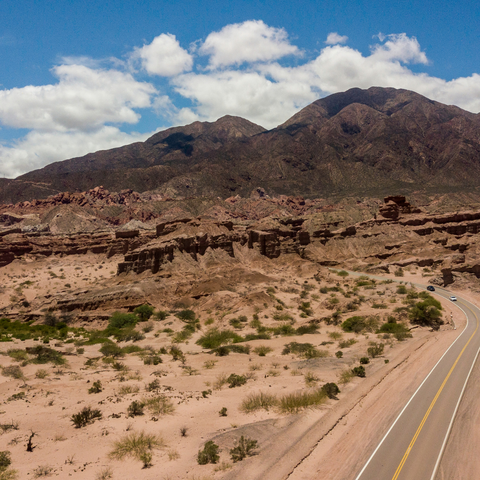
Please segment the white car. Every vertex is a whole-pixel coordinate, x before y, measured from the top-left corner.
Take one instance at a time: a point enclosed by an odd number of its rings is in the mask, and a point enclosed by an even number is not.
[[[453,301],[457,301],[457,300],[456,296],[450,296],[450,300]]]

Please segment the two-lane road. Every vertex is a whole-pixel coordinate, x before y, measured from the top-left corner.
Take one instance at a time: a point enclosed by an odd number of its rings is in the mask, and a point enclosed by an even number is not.
[[[479,326],[480,310],[473,304],[457,296],[458,302],[451,302],[464,312],[468,320],[466,328],[445,353],[416,391],[358,474],[355,480],[428,480],[433,479],[465,387],[480,350],[480,330]],[[435,293],[448,299],[451,293],[437,287]]]

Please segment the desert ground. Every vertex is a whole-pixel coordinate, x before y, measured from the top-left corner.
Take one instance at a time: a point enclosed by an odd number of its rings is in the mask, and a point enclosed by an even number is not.
[[[103,344],[92,342],[88,332],[105,328],[108,320],[90,322],[70,320],[72,327],[62,339],[14,339],[0,343],[1,450],[10,452],[12,478],[70,477],[80,479],[141,479],[289,478],[293,480],[316,478],[347,478],[364,458],[363,449],[377,438],[462,328],[462,314],[447,301],[442,301],[445,324],[438,330],[410,324],[404,307],[408,306],[407,293],[398,293],[400,284],[409,292],[421,292],[411,288],[410,282],[428,283],[429,270],[413,266],[404,270],[403,276],[374,282],[298,259],[262,260],[247,278],[240,276],[236,286],[199,298],[190,305],[179,304],[174,298],[162,297],[151,303],[156,312],[165,312],[137,324],[138,339],[111,343],[125,350],[110,356],[100,351]],[[2,307],[20,299],[30,302],[74,289],[90,288],[116,280],[116,266],[121,257],[72,255],[64,257],[24,258],[0,269]],[[242,336],[264,332],[265,336],[229,344],[243,349],[224,354],[196,343],[212,329],[228,330]],[[65,362],[39,364],[26,349],[41,345],[60,351]],[[359,315],[374,322],[358,333],[344,331],[334,315],[341,306],[345,312],[340,321]],[[324,396],[309,406],[299,405],[291,396],[318,392],[329,382],[338,385],[340,393]],[[231,451],[243,436],[258,443],[244,460],[233,461]],[[198,454],[211,439],[218,447],[219,461],[200,465]],[[390,333],[374,333],[390,318],[405,326],[408,335],[396,336]],[[73,417],[87,407],[99,414],[81,426],[74,425]],[[181,312],[194,312],[194,331],[186,331]],[[365,378],[351,373],[364,357]],[[311,344],[306,350],[284,349],[290,343]],[[119,442],[129,438],[130,446],[119,455]],[[374,343],[384,350],[373,356],[367,353]],[[148,447],[131,445],[150,435]],[[15,366],[21,375],[8,375]],[[458,330],[449,323],[451,312]],[[26,451],[30,438],[32,451]]]

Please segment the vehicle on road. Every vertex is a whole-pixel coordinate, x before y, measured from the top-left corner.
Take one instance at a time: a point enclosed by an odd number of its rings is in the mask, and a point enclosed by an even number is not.
[[[450,300],[453,301],[457,301],[457,300],[456,296],[450,296]]]
[[[428,291],[435,291],[435,289],[432,285],[428,285],[427,288]]]

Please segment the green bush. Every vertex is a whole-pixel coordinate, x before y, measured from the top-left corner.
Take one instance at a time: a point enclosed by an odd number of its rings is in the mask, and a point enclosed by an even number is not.
[[[346,332],[360,333],[364,331],[370,332],[374,332],[378,327],[379,320],[375,317],[370,317],[368,318],[360,316],[354,316],[349,318],[348,318],[341,324],[341,328]]]
[[[114,312],[109,320],[109,327],[117,329],[121,329],[128,326],[135,326],[138,320],[137,317],[133,314],[124,313],[120,312]]]
[[[222,407],[220,411],[219,410],[219,415],[223,417],[226,417],[227,415],[227,409],[226,407]]]
[[[437,331],[443,323],[441,316],[442,305],[435,299],[429,295],[424,301],[419,302],[412,306],[409,312],[409,317],[411,322],[422,326],[428,326]]]
[[[92,423],[97,419],[101,419],[102,415],[101,411],[97,409],[93,409],[93,410],[89,407],[84,407],[81,411],[76,414],[72,414],[71,420],[76,428],[80,428]]]
[[[342,358],[343,356],[343,352],[341,351],[337,351],[335,354],[336,357],[338,358]]]
[[[399,285],[397,288],[396,293],[399,294],[403,295],[407,294],[407,289],[405,285]]]
[[[369,364],[370,363],[370,359],[367,357],[361,357],[359,361],[360,361],[360,364],[365,365],[365,364]]]
[[[48,347],[38,345],[29,349],[27,346],[26,352],[30,354],[36,357],[30,361],[33,363],[38,364],[52,363],[55,365],[63,365],[67,363],[65,359],[60,352]]]
[[[355,367],[351,370],[353,374],[354,375],[362,378],[366,376],[365,368],[362,366],[358,366],[356,367]]]
[[[165,311],[160,310],[160,311],[154,313],[154,317],[158,320],[162,321],[166,319],[168,315],[169,314]]]
[[[210,463],[215,464],[218,462],[220,457],[218,453],[219,451],[219,446],[214,443],[214,442],[210,440],[204,444],[204,449],[199,451],[197,455],[197,462],[201,465],[205,465]]]
[[[4,471],[5,470],[10,466],[11,462],[11,456],[9,451],[0,451],[0,472]]]
[[[233,343],[238,343],[244,341],[244,339],[236,333],[230,330],[219,330],[216,328],[210,328],[203,336],[198,339],[196,343],[204,348],[209,349],[214,349],[222,345]]]
[[[234,463],[241,461],[248,456],[252,456],[256,454],[255,450],[258,448],[258,444],[257,440],[251,439],[242,435],[239,440],[237,444],[230,450],[230,454],[231,458]]]
[[[328,398],[332,399],[336,399],[336,397],[340,392],[340,390],[336,383],[326,383],[321,387],[322,391],[326,394]]]
[[[111,357],[116,358],[123,357],[124,355],[122,348],[117,345],[113,343],[106,343],[104,344],[103,344],[99,351],[106,357]]]
[[[372,342],[372,345],[367,350],[368,355],[373,358],[374,358],[383,354],[384,350],[384,345],[385,344]]]
[[[152,315],[154,311],[153,307],[147,304],[144,304],[134,309],[134,313],[138,318],[140,322],[143,322],[148,320]]]
[[[194,311],[189,309],[186,309],[176,313],[175,316],[180,319],[184,321],[190,322],[195,320],[196,316]]]
[[[102,392],[102,388],[101,381],[99,380],[93,383],[92,387],[89,388],[88,393],[91,394],[95,394],[100,393]]]
[[[143,402],[134,400],[129,406],[128,405],[127,412],[129,417],[139,416],[144,415],[144,409],[145,405]]]
[[[246,377],[242,375],[238,375],[233,373],[227,379],[227,383],[229,384],[229,388],[232,388],[244,385],[247,381]]]

